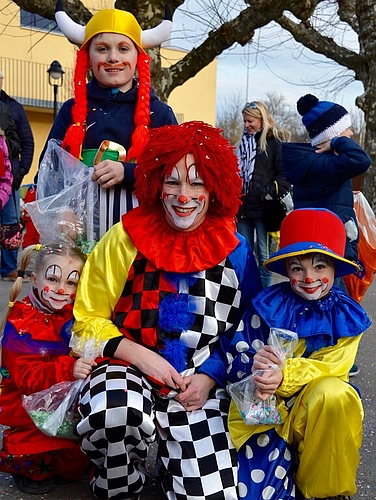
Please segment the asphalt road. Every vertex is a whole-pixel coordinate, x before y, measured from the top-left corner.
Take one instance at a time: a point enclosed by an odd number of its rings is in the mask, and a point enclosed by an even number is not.
[[[361,391],[365,413],[363,437],[363,445],[361,451],[361,460],[357,477],[358,492],[351,500],[376,500],[376,444],[375,440],[376,428],[376,344],[375,340],[376,324],[376,280],[369,289],[362,303],[374,323],[369,330],[365,333],[361,342],[357,360],[361,372],[351,380],[358,386]],[[13,500],[31,500],[36,498],[50,500],[84,500],[93,498],[88,489],[86,477],[76,483],[57,487],[50,493],[38,496],[20,493],[9,475],[0,473],[0,499]],[[151,484],[143,491],[142,500],[162,500],[164,496],[156,485]],[[8,301],[8,293],[12,283],[0,281],[0,312],[4,311]],[[23,284],[23,296],[27,294],[29,285]],[[149,468],[153,468],[153,456],[149,463]]]

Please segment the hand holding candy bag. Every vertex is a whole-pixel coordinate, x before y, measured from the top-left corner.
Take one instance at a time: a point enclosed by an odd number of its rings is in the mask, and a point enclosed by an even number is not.
[[[80,393],[86,379],[78,379],[74,381],[66,381],[60,382],[47,389],[28,395],[22,395],[22,402],[23,406],[36,426],[44,433],[49,436],[73,439],[81,439],[75,434],[74,430],[79,420],[79,415],[77,411],[77,405]],[[93,360],[101,354],[102,346],[95,347],[95,340],[91,339],[84,344],[82,351],[72,344],[72,340],[70,346],[73,347],[76,354],[81,354],[81,357]]]
[[[266,400],[262,400],[256,396],[257,388],[255,381],[255,376],[262,376],[266,370],[255,370],[252,374],[241,380],[227,386],[227,390],[233,399],[242,417],[247,425],[253,425],[266,424],[272,425],[284,423],[277,406],[277,397],[273,394]],[[270,370],[282,370],[286,359],[293,356],[293,352],[298,341],[298,337],[296,333],[285,329],[271,328],[268,343],[269,345],[273,346],[275,353],[280,360],[280,365],[270,365]]]

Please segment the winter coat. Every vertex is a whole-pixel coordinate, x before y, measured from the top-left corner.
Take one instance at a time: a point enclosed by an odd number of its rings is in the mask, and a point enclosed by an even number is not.
[[[267,138],[267,148],[266,152],[261,152],[258,146],[252,178],[251,186],[249,192],[244,194],[242,198],[242,204],[238,213],[238,218],[261,218],[267,202],[264,197],[269,194],[275,199],[277,192],[277,188],[274,180],[278,182],[278,195],[283,195],[289,190],[290,186],[284,175],[282,167],[281,142],[272,136]],[[259,132],[254,136],[258,145],[259,143],[261,132]]]
[[[27,116],[23,107],[20,103],[1,90],[0,95],[0,101],[7,105],[14,121],[15,129],[19,139],[19,143],[15,151],[10,151],[10,157],[12,165],[14,181],[13,182],[13,189],[18,190],[24,177],[29,171],[32,164],[34,152],[34,137]]]
[[[348,137],[336,137],[331,142],[332,152],[316,153],[316,149],[309,144],[284,143],[282,147],[282,154],[283,168],[287,179],[293,186],[294,208],[326,208],[337,214],[343,220],[348,235],[345,252],[345,257],[350,260],[357,260],[357,248],[358,236],[353,237],[351,229],[357,229],[357,223],[354,209],[352,184],[351,179],[366,172],[370,165],[371,160],[367,153],[356,143]]]
[[[110,140],[122,145],[128,151],[131,145],[131,138],[134,128],[134,117],[138,94],[138,89],[136,79],[131,90],[113,95],[109,89],[101,87],[94,77],[87,85],[88,112],[87,117],[87,129],[83,145],[83,149],[99,148],[103,140]],[[63,140],[67,130],[72,123],[72,107],[75,101],[71,99],[63,104],[52,127],[40,157],[40,162],[43,158],[48,140],[53,139]],[[151,129],[165,125],[178,124],[171,107],[159,100],[152,89],[150,100]],[[133,172],[136,164],[123,162],[125,173],[123,183],[123,188],[133,189],[134,183]]]
[[[10,111],[9,107],[0,100],[0,129],[4,132],[8,148],[9,156],[12,163],[13,157],[17,156],[20,146],[20,140],[16,128],[15,123]]]

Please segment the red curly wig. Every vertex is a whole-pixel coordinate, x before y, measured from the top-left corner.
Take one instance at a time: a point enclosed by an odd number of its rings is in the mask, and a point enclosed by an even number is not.
[[[239,175],[238,160],[234,151],[234,147],[221,135],[222,130],[200,121],[191,121],[176,125],[165,126],[149,130],[149,140],[138,160],[138,165],[135,170],[136,184],[136,195],[141,205],[153,210],[160,206],[161,189],[164,177],[170,175],[173,169],[180,160],[188,154],[194,155],[196,168],[210,194],[210,204],[209,211],[224,216],[235,218],[239,208],[242,182]]]

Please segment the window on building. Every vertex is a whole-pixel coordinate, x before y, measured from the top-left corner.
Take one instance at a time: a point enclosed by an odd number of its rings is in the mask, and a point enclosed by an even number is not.
[[[31,13],[21,9],[20,14],[21,23],[21,27],[30,29],[34,29],[40,31],[44,31],[50,33],[54,33],[58,34],[61,33],[55,21],[52,21],[41,16],[37,14]]]

